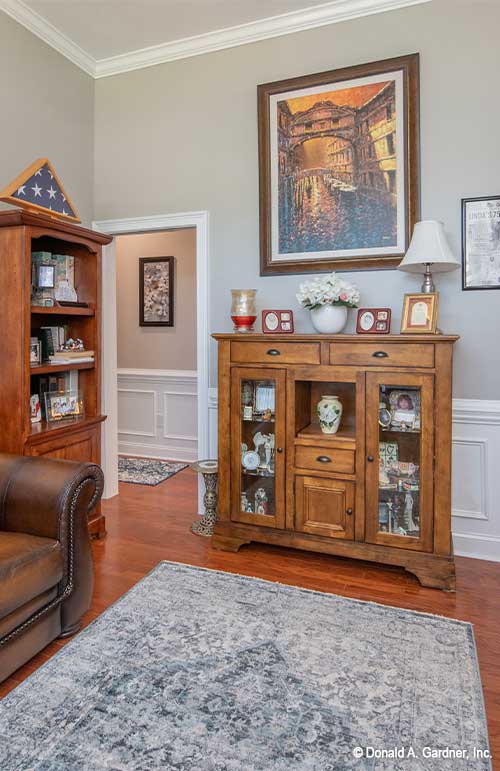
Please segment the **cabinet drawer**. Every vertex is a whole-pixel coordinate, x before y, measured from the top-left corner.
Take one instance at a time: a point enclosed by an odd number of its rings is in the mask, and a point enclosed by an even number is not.
[[[337,365],[384,366],[434,367],[434,345],[407,343],[384,344],[381,339],[381,343],[358,343],[354,345],[349,343],[331,343],[330,348],[330,364]]]
[[[295,464],[297,468],[322,471],[323,472],[354,473],[355,467],[355,452],[351,450],[339,449],[329,449],[322,447],[318,447],[296,446]]]
[[[231,361],[238,363],[271,363],[277,366],[281,364],[320,364],[320,343],[293,343],[287,342],[281,343],[269,342],[231,342]]]

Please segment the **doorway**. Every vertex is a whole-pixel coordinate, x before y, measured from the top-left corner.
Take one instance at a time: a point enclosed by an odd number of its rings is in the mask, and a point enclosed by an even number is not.
[[[194,227],[196,234],[196,394],[198,411],[197,418],[197,457],[208,457],[209,449],[208,388],[208,346],[209,342],[208,303],[208,212],[195,212],[191,213],[127,219],[98,221],[93,223],[93,228],[117,237],[129,234],[148,234]],[[118,371],[117,352],[118,348],[116,282],[116,238],[112,243],[103,249],[103,322],[102,337],[103,359],[103,406],[107,419],[103,425],[102,448],[102,463],[105,476],[104,498],[109,498],[118,494]]]

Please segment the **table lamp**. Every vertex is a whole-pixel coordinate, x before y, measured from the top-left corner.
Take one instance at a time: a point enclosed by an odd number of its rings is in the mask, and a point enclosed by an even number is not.
[[[431,293],[435,291],[431,270],[432,265],[432,272],[447,272],[460,267],[460,263],[454,255],[448,242],[442,222],[429,220],[416,223],[408,250],[397,269],[413,273],[424,273],[424,279],[421,289],[421,293]]]

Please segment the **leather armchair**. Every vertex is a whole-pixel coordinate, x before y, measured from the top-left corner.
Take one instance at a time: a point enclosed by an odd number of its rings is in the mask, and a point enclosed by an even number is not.
[[[0,453],[0,682],[57,637],[69,636],[79,629],[82,615],[89,609],[93,586],[93,565],[87,523],[88,512],[99,502],[103,487],[102,470],[97,465],[44,458],[14,456]]]

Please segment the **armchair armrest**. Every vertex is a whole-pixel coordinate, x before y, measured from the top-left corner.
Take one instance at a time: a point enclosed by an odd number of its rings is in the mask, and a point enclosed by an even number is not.
[[[103,477],[101,469],[94,464],[24,456],[9,455],[0,453],[0,529],[53,538],[64,542],[66,533],[70,505],[78,490],[82,497],[78,508],[86,508],[86,513],[99,501],[103,488]]]
[[[82,615],[89,607],[93,584],[93,570],[87,519],[88,512],[100,499],[103,488],[103,474],[98,465],[45,458],[0,454],[0,530],[21,532],[56,539],[61,543],[64,557],[64,572],[58,593],[61,604],[61,622],[63,633],[74,632]]]

